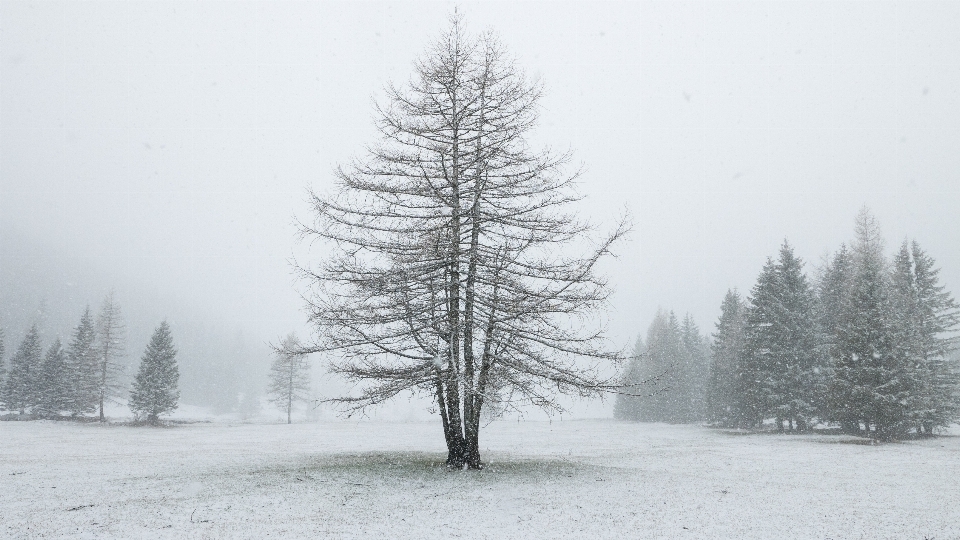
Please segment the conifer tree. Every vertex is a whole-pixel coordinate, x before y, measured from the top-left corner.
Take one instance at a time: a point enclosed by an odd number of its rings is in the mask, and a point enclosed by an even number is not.
[[[56,338],[48,350],[40,367],[38,379],[38,403],[36,409],[37,414],[42,417],[49,418],[56,418],[65,410],[69,409],[71,405],[71,373],[68,366],[67,353],[63,348],[60,339]]]
[[[626,372],[624,384],[629,388],[643,390],[639,395],[624,395],[619,397],[615,413],[618,418],[654,422],[685,423],[696,422],[703,418],[702,401],[708,366],[708,358],[706,341],[691,317],[687,316],[682,326],[674,313],[659,310],[648,329],[645,347],[639,339],[637,345],[642,351],[637,350]]]
[[[161,415],[169,413],[177,408],[180,393],[178,388],[179,372],[176,360],[176,354],[169,326],[164,320],[155,331],[142,357],[138,372],[135,378],[129,404],[130,408],[138,418],[142,418],[151,424],[157,424]]]
[[[840,248],[823,267],[817,284],[818,300],[818,310],[820,321],[820,326],[823,332],[825,343],[831,347],[836,341],[836,336],[843,314],[846,309],[845,305],[849,300],[850,282],[852,278],[852,256],[844,243]]]
[[[725,427],[735,427],[741,422],[741,405],[736,389],[738,371],[740,367],[744,343],[745,320],[747,307],[736,290],[728,290],[721,306],[721,315],[717,322],[711,349],[711,366],[706,398],[707,421]]]
[[[906,240],[902,244],[900,250],[894,255],[890,269],[889,290],[888,330],[890,334],[892,354],[904,367],[903,375],[909,382],[910,395],[904,398],[905,416],[916,416],[915,424],[920,425],[919,412],[925,407],[922,396],[924,362],[921,358],[918,318],[918,294],[913,261],[910,251],[909,244]]]
[[[797,429],[804,430],[816,413],[825,391],[822,367],[825,361],[817,318],[815,294],[803,271],[803,261],[795,256],[788,242],[783,243],[777,268],[778,278],[778,317],[776,328],[779,335],[779,370],[774,377],[777,400],[775,404],[776,416],[786,418],[792,429],[795,421]]]
[[[796,257],[791,246],[785,241],[780,250],[778,260],[768,259],[752,291],[749,308],[745,318],[744,341],[738,372],[739,380],[735,394],[742,423],[761,426],[764,419],[774,417],[779,431],[787,423],[790,429],[804,430],[816,415],[824,394],[825,359],[819,327],[816,296],[803,271],[803,261]]]
[[[695,422],[702,421],[706,415],[705,397],[707,382],[709,375],[709,339],[702,335],[698,326],[690,314],[686,314],[682,323],[680,333],[683,350],[682,359],[682,377],[684,382],[678,396],[682,404],[683,410],[681,414],[688,422]]]
[[[7,409],[11,411],[18,411],[21,416],[37,404],[37,373],[40,366],[42,351],[38,328],[35,323],[28,331],[10,361],[10,371],[3,387],[3,401]]]
[[[277,351],[271,366],[269,393],[271,402],[279,406],[286,412],[288,425],[290,424],[292,409],[295,402],[308,400],[309,386],[309,365],[306,360],[306,355],[298,352],[301,348],[299,341],[295,335],[291,333],[284,340],[281,346]]]
[[[679,381],[677,376],[678,366],[681,362],[682,346],[680,339],[680,329],[675,313],[658,311],[648,330],[645,352],[643,358],[642,379],[654,379],[654,391],[651,396],[639,399],[638,420],[660,422],[677,422],[679,405],[678,400]]]
[[[614,418],[622,420],[638,420],[640,415],[638,398],[646,381],[643,377],[641,367],[644,350],[643,338],[638,335],[623,376],[622,384],[626,391],[616,394],[614,409]]]
[[[773,311],[776,302],[777,274],[776,265],[772,258],[768,258],[752,290],[748,301],[750,306],[746,315],[743,351],[737,377],[736,391],[740,404],[741,422],[746,426],[762,426],[763,420],[771,409],[771,391],[770,367],[774,364],[772,343],[778,338],[772,333],[776,315]]]
[[[824,263],[820,270],[817,282],[817,310],[819,323],[821,344],[827,357],[823,370],[824,395],[821,400],[818,416],[823,419],[835,419],[828,398],[830,382],[834,376],[832,358],[838,357],[839,332],[849,300],[853,270],[853,260],[852,255],[845,244],[841,244],[840,249]],[[856,432],[858,428],[849,422],[841,422],[844,432]]]
[[[620,408],[624,419],[652,422],[676,422],[675,411],[677,407],[677,386],[676,369],[681,354],[680,329],[675,314],[659,309],[648,328],[645,343],[638,339],[637,344],[643,350],[636,350],[627,371],[625,385],[630,388],[637,388],[641,383],[645,383],[644,391],[635,395],[621,396],[622,404]]]
[[[97,375],[97,394],[100,422],[105,421],[104,410],[104,402],[119,396],[119,377],[121,370],[120,360],[124,354],[125,345],[124,334],[125,330],[121,315],[120,308],[111,292],[105,298],[98,317],[96,325],[98,366]]]
[[[95,343],[96,335],[93,318],[88,306],[84,312],[76,329],[68,349],[68,364],[71,375],[71,385],[68,408],[73,416],[80,416],[94,411],[98,402],[99,356]]]
[[[915,340],[913,352],[919,364],[920,376],[919,406],[915,414],[918,420],[918,430],[929,435],[936,428],[947,426],[960,418],[960,372],[954,358],[950,356],[956,345],[955,331],[960,320],[960,308],[952,296],[939,281],[939,269],[935,267],[935,261],[914,241],[911,245],[911,254],[914,266],[914,288],[916,292],[914,306],[914,329],[912,333]]]
[[[915,370],[904,348],[897,345],[894,316],[895,304],[892,298],[888,264],[883,255],[883,243],[878,224],[868,210],[863,209],[856,219],[856,238],[852,250],[853,262],[848,299],[837,327],[836,343],[832,351],[833,370],[828,396],[832,417],[848,430],[858,429],[861,424],[866,435],[877,438],[889,438],[901,435],[912,426],[910,401],[917,392]]]

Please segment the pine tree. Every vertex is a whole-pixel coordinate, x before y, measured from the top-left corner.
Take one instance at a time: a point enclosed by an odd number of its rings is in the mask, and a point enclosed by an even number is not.
[[[79,323],[74,332],[68,351],[68,364],[71,375],[71,385],[68,408],[73,416],[78,416],[92,412],[96,409],[99,393],[99,356],[96,346],[96,334],[93,319],[88,306],[82,315]]]
[[[822,357],[816,310],[816,297],[803,272],[803,261],[795,256],[789,243],[783,242],[778,260],[768,259],[752,292],[746,323],[744,352],[740,371],[741,383],[737,393],[749,425],[760,425],[765,418],[774,417],[779,430],[787,422],[791,429],[805,429],[816,412],[821,394]]]
[[[309,386],[309,365],[304,354],[297,352],[302,348],[296,336],[291,333],[284,340],[281,346],[277,351],[271,366],[269,387],[270,401],[283,409],[287,416],[287,423],[291,424],[291,414],[294,403],[298,401],[304,401],[308,399]]]
[[[920,365],[920,407],[916,413],[918,429],[929,435],[935,428],[944,427],[960,419],[960,372],[954,358],[950,356],[956,345],[954,334],[960,321],[960,308],[952,296],[939,281],[939,269],[935,268],[935,261],[914,241],[911,246],[911,254],[914,265],[914,287],[916,292],[914,306],[914,328],[913,335],[916,343],[913,352]]]
[[[849,299],[850,284],[852,277],[852,256],[844,243],[840,248],[824,266],[821,271],[817,286],[820,324],[826,344],[832,346],[836,341],[836,335]]]
[[[775,375],[776,395],[780,398],[775,405],[778,417],[787,419],[792,429],[795,421],[797,429],[804,430],[819,409],[824,392],[823,372],[824,358],[816,312],[816,296],[804,273],[802,260],[795,256],[789,243],[785,242],[781,248],[777,269],[778,277],[778,318],[775,328],[779,337],[778,342],[779,370]]]
[[[921,358],[921,350],[918,321],[918,294],[913,260],[910,252],[909,243],[905,240],[892,260],[889,279],[889,293],[888,329],[891,337],[892,357],[898,358],[904,369],[903,375],[908,381],[906,387],[910,389],[909,395],[904,397],[905,416],[914,418],[913,423],[918,426],[921,422],[921,412],[925,407],[922,394],[924,362]]]
[[[129,405],[134,414],[152,424],[158,424],[160,415],[170,413],[177,408],[180,393],[178,389],[179,373],[176,361],[176,351],[173,344],[169,326],[164,320],[155,331],[142,357],[138,372],[135,378]]]
[[[121,315],[120,308],[111,292],[105,298],[98,317],[96,326],[97,340],[98,371],[97,376],[97,393],[100,422],[105,421],[104,410],[104,402],[119,396],[119,376],[121,372],[120,360],[124,354],[125,343],[124,336],[125,330]]]
[[[771,377],[771,371],[775,361],[773,345],[777,338],[773,330],[776,318],[775,308],[777,291],[777,268],[772,258],[768,258],[752,290],[748,301],[750,306],[746,315],[743,350],[740,367],[737,374],[736,393],[740,403],[741,423],[746,426],[762,426],[763,421],[772,408],[772,399],[773,385]]]
[[[633,350],[623,374],[622,383],[625,391],[617,394],[614,406],[614,418],[621,420],[636,420],[640,419],[639,398],[652,381],[646,381],[642,374],[642,361],[644,353],[644,346],[642,338],[638,334]]]
[[[627,383],[635,395],[623,397],[622,411],[625,419],[650,422],[677,422],[674,412],[677,408],[677,366],[681,353],[680,328],[674,313],[659,309],[648,328],[645,343],[638,339],[636,344],[643,349],[635,352],[627,373]]]
[[[842,243],[840,248],[820,269],[817,285],[817,309],[820,332],[820,341],[826,356],[826,362],[822,369],[823,395],[817,415],[823,419],[835,419],[829,401],[829,382],[834,376],[832,359],[838,356],[840,328],[849,302],[853,270],[853,258],[846,245]],[[845,432],[853,432],[857,431],[853,424],[841,422]]]
[[[66,351],[62,347],[61,341],[58,337],[49,348],[39,369],[38,384],[38,404],[35,411],[40,417],[53,418],[59,417],[62,411],[69,409],[71,404],[70,396],[71,390],[71,373],[68,366]]]
[[[623,419],[657,422],[686,423],[700,421],[703,417],[703,396],[708,369],[708,345],[692,318],[687,316],[681,326],[674,313],[659,310],[648,329],[646,345],[638,339],[637,348],[624,376],[624,382],[631,395],[619,395],[614,416]]]
[[[883,243],[878,224],[868,210],[863,209],[857,217],[855,242],[852,249],[853,265],[847,301],[837,326],[836,343],[832,349],[833,375],[830,382],[828,397],[832,415],[847,431],[858,430],[861,424],[868,437],[888,438],[902,435],[911,425],[910,403],[917,390],[915,386],[915,370],[904,348],[897,345],[896,325],[888,265],[883,255]]]
[[[11,357],[9,374],[3,387],[3,401],[7,409],[11,411],[18,411],[21,416],[37,404],[37,376],[41,361],[42,351],[38,328],[35,323],[30,328],[20,344],[15,354]]]
[[[709,339],[702,335],[697,325],[691,315],[687,314],[683,320],[680,332],[683,351],[682,358],[683,363],[682,376],[684,381],[680,397],[682,405],[681,416],[688,422],[698,422],[705,419],[706,409],[705,398],[707,382],[709,377],[710,348]]]
[[[739,424],[741,417],[741,404],[736,391],[737,373],[740,367],[742,353],[744,345],[745,320],[747,307],[736,290],[728,290],[721,306],[721,314],[716,326],[711,349],[711,365],[706,397],[706,417],[709,422],[724,427],[734,427]]]
[[[678,366],[681,362],[681,347],[679,322],[673,312],[658,311],[648,330],[642,373],[642,379],[653,379],[654,391],[651,396],[639,400],[639,416],[637,420],[659,422],[678,422],[679,390]]]

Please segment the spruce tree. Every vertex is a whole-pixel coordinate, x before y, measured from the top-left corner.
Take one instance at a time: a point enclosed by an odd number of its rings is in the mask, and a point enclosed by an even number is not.
[[[774,327],[777,317],[775,311],[777,301],[777,268],[772,258],[768,258],[752,290],[748,301],[750,306],[747,312],[744,336],[744,346],[737,376],[736,392],[740,403],[741,423],[746,426],[760,427],[772,408],[774,390],[772,376],[776,361],[775,354],[777,335]]]
[[[911,255],[914,263],[915,313],[913,337],[916,341],[914,352],[920,366],[920,408],[915,414],[918,421],[918,430],[931,435],[934,429],[947,426],[960,419],[960,370],[951,354],[956,344],[955,332],[960,321],[960,307],[949,292],[939,282],[939,269],[935,267],[935,261],[914,241],[911,246]]]
[[[614,418],[622,420],[638,420],[640,415],[638,398],[645,392],[649,393],[653,391],[646,388],[651,383],[643,378],[642,369],[642,360],[644,352],[644,346],[642,337],[638,335],[621,381],[624,388],[623,392],[617,394],[614,406]]]
[[[686,314],[681,325],[680,333],[683,350],[682,359],[683,363],[682,376],[684,383],[680,391],[680,398],[682,405],[680,416],[687,422],[699,422],[705,419],[706,409],[705,397],[707,384],[709,377],[710,350],[709,339],[702,335],[698,326],[690,314]]]
[[[706,397],[706,417],[709,422],[724,427],[734,427],[739,424],[741,416],[741,405],[736,391],[737,373],[740,368],[741,359],[744,343],[745,318],[747,309],[746,305],[736,290],[728,290],[721,306],[721,315],[717,322],[711,349],[711,365]]]
[[[294,334],[290,334],[284,340],[271,365],[269,393],[271,401],[285,411],[287,418],[287,423],[291,424],[291,414],[294,403],[308,399],[309,386],[309,365],[306,360],[306,356],[298,351],[302,348]]]
[[[839,355],[838,351],[840,330],[850,297],[850,293],[853,271],[853,257],[845,244],[841,244],[840,249],[821,266],[817,286],[817,309],[820,332],[820,340],[827,358],[822,370],[824,386],[824,394],[818,413],[819,418],[838,420],[833,413],[829,400],[829,382],[834,377],[832,359]],[[852,422],[841,422],[844,432],[854,432],[858,430]]]
[[[680,396],[681,390],[680,368],[682,364],[682,348],[679,323],[673,312],[658,311],[648,330],[641,374],[643,379],[653,379],[653,395],[639,399],[639,420],[645,421],[677,423],[681,421],[678,412],[681,407],[682,400]]]
[[[682,352],[679,324],[674,313],[659,309],[648,328],[645,343],[638,338],[637,345],[640,349],[636,349],[624,379],[633,395],[621,396],[620,418],[639,421],[654,422],[678,422],[676,411],[679,406],[677,369]]]
[[[35,323],[30,328],[20,344],[15,354],[11,357],[9,374],[3,387],[3,401],[7,410],[16,411],[23,415],[37,404],[38,395],[37,386],[37,378],[41,360],[42,351],[38,328]]]
[[[909,384],[905,386],[910,393],[903,400],[905,407],[905,417],[914,417],[914,426],[919,426],[921,421],[921,412],[925,407],[923,396],[924,363],[922,359],[918,320],[918,294],[913,260],[910,251],[909,244],[905,239],[900,249],[894,256],[890,267],[888,325],[891,338],[892,357],[899,359],[899,364],[903,365],[902,375]]]
[[[815,415],[823,392],[821,383],[823,358],[817,321],[816,297],[803,271],[803,261],[795,256],[791,246],[785,241],[781,248],[777,262],[769,258],[751,294],[750,309],[746,318],[745,343],[740,372],[742,381],[737,395],[742,401],[748,425],[760,425],[765,418],[774,417],[780,430],[786,421],[791,429],[805,429]]]
[[[802,260],[795,256],[789,243],[785,242],[781,248],[777,269],[778,279],[778,298],[776,330],[778,337],[779,370],[774,374],[774,384],[778,400],[774,405],[777,417],[785,418],[793,428],[795,421],[797,429],[804,430],[816,413],[825,390],[822,378],[824,359],[816,310],[816,296],[804,273]]]
[[[97,396],[100,422],[105,421],[104,410],[104,402],[119,396],[119,379],[122,367],[120,361],[124,354],[125,344],[124,336],[125,330],[119,307],[111,291],[105,298],[98,316],[96,328],[97,340]]]
[[[169,325],[164,320],[155,331],[142,357],[138,372],[135,378],[129,404],[130,408],[137,418],[145,419],[149,424],[157,424],[161,415],[169,413],[177,408],[180,393],[178,388],[179,374],[176,357]]]
[[[915,369],[903,347],[897,345],[895,302],[891,294],[888,264],[883,255],[883,243],[878,224],[868,210],[863,209],[857,217],[856,236],[852,251],[853,265],[847,301],[837,326],[836,343],[832,349],[833,371],[828,394],[832,417],[848,430],[858,429],[861,424],[866,435],[877,438],[898,437],[911,427],[911,401],[917,390],[915,386]]]
[[[682,326],[674,313],[659,310],[648,329],[646,343],[638,339],[634,355],[624,375],[624,382],[630,395],[619,396],[615,408],[615,417],[625,419],[656,422],[685,423],[696,422],[703,419],[703,397],[708,370],[708,345],[692,318],[687,315]]]
[[[98,402],[99,356],[95,343],[96,337],[94,321],[88,306],[82,315],[79,323],[74,332],[68,351],[68,364],[71,375],[71,385],[68,409],[73,416],[79,416],[95,411]]]
[[[832,346],[836,341],[836,335],[849,299],[850,282],[852,278],[852,256],[844,243],[840,248],[824,266],[821,271],[817,286],[818,298],[818,311],[820,322],[826,344]]]
[[[53,418],[59,417],[62,411],[70,409],[71,403],[71,372],[68,366],[66,351],[62,347],[61,341],[58,337],[49,348],[39,369],[38,384],[38,404],[35,410],[40,417]]]

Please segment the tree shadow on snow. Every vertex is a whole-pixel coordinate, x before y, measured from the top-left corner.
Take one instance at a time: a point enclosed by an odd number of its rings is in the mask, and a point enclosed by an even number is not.
[[[529,458],[493,454],[482,470],[470,470],[450,469],[445,464],[446,455],[440,453],[395,451],[391,452],[368,452],[315,455],[295,465],[291,464],[291,472],[295,470],[314,477],[359,476],[377,475],[379,479],[443,478],[523,480],[533,478],[540,480],[552,478],[560,479],[595,474],[604,468],[560,458]]]

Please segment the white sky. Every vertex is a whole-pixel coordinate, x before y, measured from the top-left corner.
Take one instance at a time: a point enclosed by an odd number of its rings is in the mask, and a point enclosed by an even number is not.
[[[472,30],[494,29],[524,68],[547,85],[538,142],[571,149],[588,170],[580,186],[588,198],[581,212],[604,226],[626,206],[637,224],[631,239],[604,267],[617,291],[610,316],[611,336],[618,345],[631,344],[661,306],[693,314],[704,330],[711,330],[727,287],[748,291],[763,263],[787,237],[809,264],[850,237],[857,208],[870,205],[893,245],[907,236],[918,239],[941,264],[946,285],[960,293],[960,2],[460,2]],[[373,139],[372,104],[388,81],[404,82],[425,45],[445,27],[452,2],[23,2],[0,2],[0,225],[1,231],[88,261],[122,297],[146,289],[165,299],[161,306],[126,307],[218,319],[265,342],[304,326],[287,259],[297,250],[292,216],[307,217],[306,188],[328,189],[333,167],[357,155]]]

